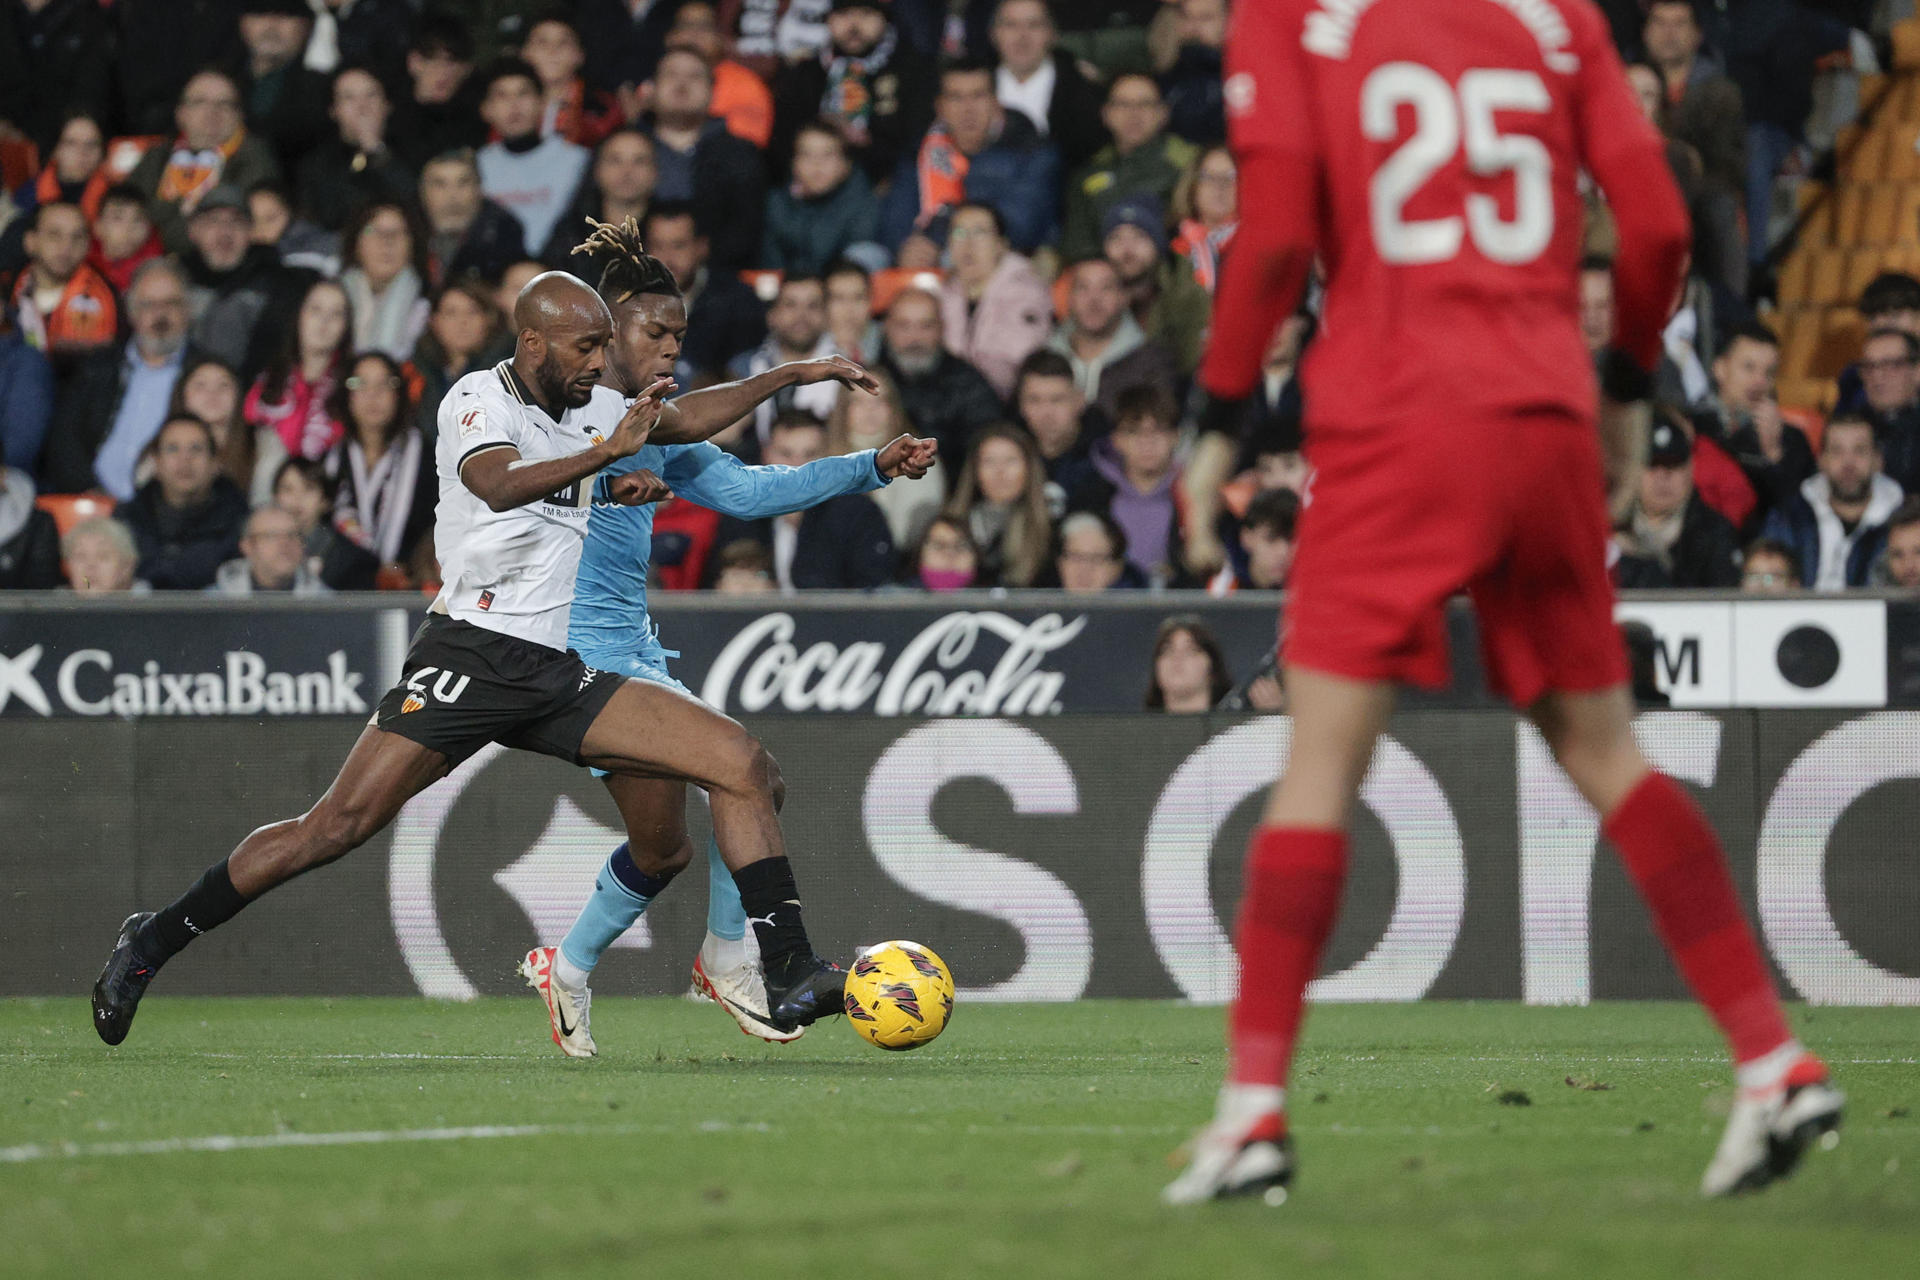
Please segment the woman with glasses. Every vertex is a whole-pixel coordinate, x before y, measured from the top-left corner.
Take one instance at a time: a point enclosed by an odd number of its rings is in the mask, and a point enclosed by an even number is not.
[[[379,559],[383,581],[395,586],[413,586],[432,576],[430,564],[416,564],[416,555],[429,554],[438,484],[431,454],[413,417],[411,390],[398,363],[382,351],[361,352],[333,397],[333,412],[345,427],[345,436],[327,457],[327,470],[338,482],[334,521],[340,532]]]
[[[425,293],[424,237],[418,234],[408,211],[398,202],[382,201],[369,204],[349,221],[341,243],[346,267],[340,278],[354,309],[353,348],[360,351],[377,350],[400,360],[408,359],[427,324],[430,309]]]

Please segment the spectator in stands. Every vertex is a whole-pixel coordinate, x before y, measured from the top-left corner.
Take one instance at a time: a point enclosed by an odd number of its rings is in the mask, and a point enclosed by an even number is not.
[[[1579,299],[1581,336],[1589,352],[1595,354],[1612,344],[1615,332],[1615,302],[1612,261],[1606,258],[1590,256],[1581,261],[1579,271]]]
[[[339,279],[348,296],[354,323],[352,346],[359,350],[379,350],[397,359],[408,358],[425,327],[430,309],[425,293],[423,239],[407,207],[387,200],[360,209],[346,228],[344,239],[346,268]]]
[[[1184,537],[1176,457],[1178,407],[1170,391],[1160,386],[1141,386],[1128,389],[1118,397],[1112,434],[1092,447],[1095,476],[1070,496],[1070,509],[1106,511],[1126,533],[1130,561],[1155,585],[1186,585],[1180,552]]]
[[[1302,504],[1299,495],[1291,488],[1273,488],[1255,493],[1238,522],[1236,538],[1238,554],[1225,563],[1208,584],[1209,593],[1222,597],[1240,590],[1282,590],[1287,586],[1297,544],[1297,527]]]
[[[1873,580],[1875,584],[1908,590],[1920,589],[1920,498],[1909,497],[1903,502],[1887,522],[1884,554],[1876,565]]]
[[[439,484],[431,447],[417,425],[406,380],[397,361],[378,351],[361,352],[334,395],[331,414],[345,425],[345,435],[328,455],[325,465],[338,482],[334,510],[338,531],[372,554],[398,580],[416,579],[410,567],[433,528]]]
[[[921,54],[902,46],[882,0],[834,0],[825,19],[829,45],[819,56],[790,61],[775,78],[775,122],[771,150],[781,164],[793,153],[798,130],[817,118],[825,122],[843,137],[854,162],[872,184],[884,181],[930,126],[934,115],[935,67]]]
[[[1748,529],[1751,522],[1765,516],[1767,505],[1790,496],[1797,483],[1811,473],[1810,450],[1801,432],[1789,424],[1776,425],[1778,411],[1774,388],[1779,356],[1778,340],[1759,325],[1742,325],[1725,339],[1712,364],[1714,399],[1690,417],[1694,438],[1694,483],[1703,498],[1739,529]],[[1747,464],[1742,464],[1733,451],[1741,446],[1748,450]]]
[[[734,361],[728,372],[738,378],[753,376],[783,363],[820,360],[835,354],[826,326],[824,283],[817,275],[790,274],[782,280],[767,314],[768,339],[757,348]],[[750,457],[760,457],[777,416],[796,409],[823,420],[831,415],[839,398],[839,383],[829,381],[810,385],[784,388],[760,403],[744,421],[751,425],[746,439],[735,441],[715,440]]]
[[[1054,566],[1060,588],[1071,593],[1096,593],[1116,589],[1133,589],[1145,586],[1145,579],[1127,559],[1125,533],[1105,512],[1079,511],[1067,515],[1059,525]]]
[[[1003,107],[1024,114],[1059,151],[1061,165],[1069,172],[1079,170],[1108,139],[1100,118],[1102,92],[1067,51],[1057,47],[1057,30],[1047,0],[1000,0],[993,12],[990,40],[998,61],[995,73],[995,92]]]
[[[729,132],[724,121],[711,114],[713,74],[703,58],[689,50],[675,50],[662,57],[654,77],[650,113],[641,124],[654,142],[658,175],[656,194],[662,200],[689,201],[704,212],[713,262],[730,270],[750,265],[762,246],[766,180],[760,156],[754,146]]]
[[[881,348],[880,326],[873,316],[871,282],[867,269],[852,261],[843,259],[828,265],[824,274],[827,302],[828,327],[838,351],[865,366],[874,363]]]
[[[115,98],[112,71],[112,41],[105,12],[94,0],[26,0],[0,7],[0,134],[9,129],[33,142],[43,154],[53,149],[68,111],[80,110],[99,118]]]
[[[910,583],[929,591],[942,592],[961,590],[974,585],[978,576],[979,554],[965,521],[957,517],[940,514],[928,524],[911,558]]]
[[[1668,105],[1670,133],[1694,147],[1703,160],[1708,181],[1735,193],[1747,190],[1746,146],[1741,94],[1717,60],[1703,49],[1704,36],[1692,0],[1653,0],[1647,5],[1641,40],[1648,62],[1660,73]],[[1751,229],[1754,240],[1764,247],[1765,217]]]
[[[327,77],[305,65],[303,56],[313,31],[314,15],[305,0],[241,0],[237,31],[245,48],[243,97],[246,115],[259,135],[272,147],[283,170],[289,170],[327,135],[326,107],[329,98]]]
[[[0,466],[11,466],[35,475],[38,471],[54,405],[54,379],[51,366],[44,354],[27,344],[14,326],[11,308],[0,307]]]
[[[286,593],[300,598],[330,593],[305,560],[300,527],[294,515],[271,504],[256,507],[247,518],[239,544],[241,556],[220,565],[208,592],[225,596],[244,596],[262,593]]]
[[[989,204],[1000,212],[1013,248],[1028,255],[1052,239],[1058,223],[1058,161],[1056,152],[1022,113],[1009,114],[994,96],[994,74],[982,63],[962,61],[946,65],[940,73],[935,122],[914,150],[901,158],[881,210],[882,241],[895,251],[899,266],[921,268],[936,265],[946,219],[954,207],[965,201]]]
[[[1029,355],[1017,371],[1012,403],[1018,419],[1032,435],[1046,472],[1047,482],[1062,500],[1075,492],[1094,475],[1090,452],[1092,442],[1106,432],[1108,424],[1100,413],[1089,406],[1075,381],[1071,364],[1058,352],[1044,348]]]
[[[892,579],[894,550],[885,518],[866,494],[843,494],[804,511],[757,521],[724,518],[715,542],[723,547],[743,537],[757,541],[769,549],[781,591],[800,589],[873,589]],[[777,418],[765,450],[765,461],[771,465],[798,467],[826,456],[826,429],[816,417],[793,410]]]
[[[713,589],[720,594],[749,595],[769,594],[777,590],[772,573],[772,562],[766,547],[755,541],[743,539],[721,548],[717,558],[718,570]]]
[[[168,251],[179,253],[187,249],[186,218],[209,191],[222,184],[246,191],[256,183],[279,178],[278,164],[268,144],[245,129],[237,83],[226,72],[210,69],[197,72],[184,85],[175,114],[177,133],[172,140],[149,149],[127,179],[150,198],[150,209]]]
[[[881,364],[895,380],[918,435],[937,439],[941,458],[956,459],[964,456],[973,431],[1001,417],[1004,409],[992,386],[978,370],[946,349],[939,299],[923,289],[907,289],[895,301],[884,319],[885,350]]]
[[[437,286],[466,277],[498,278],[509,265],[526,257],[523,228],[518,218],[497,203],[485,197],[474,152],[458,148],[431,158],[421,170],[419,197],[425,222],[428,277]]]
[[[274,505],[292,514],[303,539],[303,559],[310,572],[333,590],[360,590],[374,588],[378,563],[374,555],[339,532],[332,521],[338,482],[326,473],[324,461],[300,458],[286,458],[274,473],[272,491]]]
[[[257,366],[258,339],[267,310],[288,287],[275,251],[252,241],[250,204],[236,188],[221,186],[204,196],[187,222],[191,247],[181,260],[189,279],[188,298],[191,320],[189,339],[194,346],[238,369]]]
[[[57,365],[106,347],[116,339],[118,308],[112,287],[103,276],[86,262],[90,241],[86,220],[79,206],[59,201],[38,206],[24,238],[28,264],[15,283],[11,298],[19,330],[31,346],[44,352]]]
[[[201,590],[212,584],[220,565],[237,553],[248,510],[245,494],[217,470],[212,430],[197,418],[182,416],[167,420],[149,447],[155,473],[128,502],[122,503],[114,513],[131,531],[139,553],[138,576],[158,589]]]
[[[272,427],[291,456],[321,459],[343,435],[344,426],[329,412],[329,403],[352,348],[353,320],[346,290],[340,283],[322,280],[308,287],[283,346],[252,386],[244,402],[244,416],[251,427]]]
[[[1798,494],[1768,517],[1764,535],[1792,546],[1801,565],[1803,586],[1828,591],[1868,585],[1871,567],[1886,543],[1886,524],[1903,500],[1900,485],[1881,473],[1882,461],[1872,424],[1860,417],[1841,415],[1828,422],[1822,437],[1818,473],[1803,483]]]
[[[406,68],[410,91],[399,104],[394,134],[399,148],[412,164],[423,166],[428,159],[458,150],[474,150],[487,143],[487,128],[479,116],[482,86],[473,75],[475,63],[475,41],[467,24],[454,14],[429,12],[422,18],[406,53]]]
[[[1223,50],[1227,19],[1227,0],[1179,0],[1179,47],[1173,64],[1161,73],[1159,81],[1168,110],[1168,127],[1173,134],[1199,146],[1217,145],[1225,139]]]
[[[733,272],[709,268],[710,243],[692,206],[681,202],[657,201],[642,222],[643,241],[649,252],[672,272],[688,306],[688,328],[682,344],[677,381],[686,388],[722,381],[726,367],[737,357],[757,346],[766,336],[765,310],[756,293]]]
[[[583,260],[571,252],[591,234],[590,219],[618,226],[630,217],[643,222],[655,195],[658,175],[653,142],[649,136],[632,126],[623,126],[607,136],[596,149],[591,169],[547,246],[545,260],[556,269],[578,268]]]
[[[894,379],[882,368],[869,370],[880,388],[878,395],[839,395],[827,424],[829,456],[882,447],[903,433],[914,430]],[[945,483],[937,459],[931,483],[883,486],[868,495],[883,512],[895,547],[914,547],[928,521],[940,510]]]
[[[577,28],[563,9],[549,9],[537,15],[526,30],[518,54],[537,72],[543,92],[542,134],[557,136],[582,147],[593,147],[622,122],[619,105],[612,93],[602,90],[588,90],[581,72],[586,57]]]
[[[1154,199],[1142,196],[1114,203],[1106,210],[1102,252],[1118,273],[1132,314],[1148,338],[1175,354],[1181,374],[1189,376],[1198,365],[1210,317],[1211,298],[1190,273],[1169,260],[1163,208]]]
[[[1011,250],[999,212],[990,205],[969,202],[955,206],[947,239],[952,268],[940,291],[944,337],[948,350],[978,368],[1002,400],[1011,394],[1018,365],[1030,354],[1046,344],[1054,324],[1049,290],[1026,257]]]
[[[1694,225],[1692,274],[1734,295],[1744,294],[1748,275],[1742,192],[1708,181],[1704,162],[1695,146],[1672,135],[1671,110],[1662,73],[1648,62],[1634,62],[1626,67],[1628,83],[1644,115],[1664,137],[1666,160]],[[1705,344],[1709,357],[1715,341],[1709,333]],[[1703,386],[1690,400],[1706,394]]]
[[[1185,260],[1188,273],[1211,296],[1217,285],[1222,258],[1238,227],[1237,188],[1237,167],[1230,150],[1222,144],[1205,148],[1183,176],[1173,195],[1173,211],[1178,227],[1171,249]]]
[[[1869,332],[1858,367],[1863,383],[1866,406],[1863,415],[1874,426],[1887,475],[1909,492],[1920,492],[1920,339],[1905,330],[1885,328]]]
[[[758,266],[771,269],[815,273],[850,253],[884,264],[887,255],[877,244],[878,204],[866,175],[851,166],[843,138],[834,126],[818,121],[803,124],[794,136],[790,185],[773,188],[768,195],[764,239]]]
[[[435,296],[427,328],[415,348],[412,362],[423,382],[417,423],[430,444],[436,437],[438,405],[456,381],[467,374],[488,367],[512,356],[514,339],[488,288],[478,279],[463,278],[442,287]]]
[[[572,201],[588,164],[589,152],[559,136],[541,134],[544,99],[539,77],[523,60],[506,58],[496,61],[485,74],[481,116],[498,137],[476,153],[483,193],[515,215],[521,222],[528,251],[540,255]]]
[[[1759,538],[1748,544],[1742,556],[1743,564],[1740,590],[1747,594],[1786,594],[1801,586],[1801,569],[1794,548],[1772,538]]]
[[[321,0],[314,6],[317,21],[315,34],[308,44],[307,63],[328,74],[342,65],[371,66],[384,82],[397,82],[402,68],[402,51],[409,47],[416,6],[409,0]]]
[[[1180,714],[1195,714],[1210,711],[1231,690],[1232,682],[1223,651],[1209,626],[1196,614],[1180,614],[1165,619],[1159,627],[1154,644],[1150,682],[1144,702],[1145,709]]]
[[[730,133],[765,151],[774,131],[774,98],[768,83],[757,72],[729,56],[728,42],[716,6],[701,0],[686,0],[676,11],[665,41],[667,49],[688,49],[699,55],[710,67],[715,81],[710,111],[724,121]]]
[[[511,317],[519,294],[530,281],[548,269],[543,263],[529,260],[522,260],[510,264],[501,275],[499,284],[494,293],[496,307],[504,317]]]
[[[1180,374],[1175,357],[1165,347],[1149,340],[1129,310],[1120,275],[1111,262],[1099,257],[1076,264],[1072,269],[1067,318],[1048,345],[1068,359],[1082,395],[1112,422],[1120,395],[1133,387],[1150,386],[1171,392]]]
[[[19,214],[25,216],[44,204],[65,203],[79,207],[90,227],[98,215],[101,201],[113,178],[104,165],[106,136],[98,119],[82,112],[68,115],[61,127],[51,155],[37,177],[17,191],[14,198]]]
[[[1870,333],[1882,329],[1896,329],[1920,337],[1920,281],[1903,272],[1883,272],[1870,281],[1857,299],[1857,308]],[[1839,376],[1835,413],[1857,413],[1863,411],[1868,405],[1859,365],[1853,364],[1844,369]]]
[[[1740,582],[1739,546],[1734,528],[1694,492],[1691,467],[1692,445],[1685,431],[1676,424],[1660,420],[1651,428],[1645,462],[1626,524],[1615,538],[1623,554],[1616,572],[1621,588],[1725,588]]]
[[[128,133],[157,136],[173,128],[176,108],[188,79],[207,66],[239,66],[246,58],[230,0],[178,0],[164,4],[143,3],[115,4],[110,8],[119,26],[117,78]]]
[[[629,89],[653,78],[664,49],[664,37],[672,22],[675,6],[670,3],[633,4],[631,0],[581,0],[576,9],[578,27],[587,56],[585,75],[589,88],[607,92]]]
[[[0,464],[0,590],[46,590],[61,583],[59,533],[51,516],[35,507],[36,490],[31,476],[23,470]]]
[[[291,194],[283,183],[262,181],[247,192],[247,206],[251,221],[251,241],[276,252],[282,266],[293,272],[334,277],[340,269],[340,240],[337,234],[320,228],[297,214]]]
[[[134,496],[134,468],[165,420],[168,402],[189,355],[186,280],[177,264],[164,258],[145,263],[135,274],[126,302],[133,335],[123,350],[104,350],[79,363],[59,388],[43,466],[43,490],[74,494],[98,488],[122,502]]]
[[[271,498],[272,476],[287,452],[272,430],[256,430],[246,423],[242,414],[243,386],[234,369],[214,356],[197,357],[183,372],[168,406],[168,417],[193,416],[208,424],[214,433],[216,468],[248,495],[250,506]]]
[[[965,520],[978,552],[978,580],[992,586],[1025,587],[1037,585],[1046,569],[1053,538],[1052,520],[1045,489],[1045,471],[1031,436],[1006,423],[993,423],[974,434],[944,514]]]
[[[95,516],[75,523],[60,540],[60,558],[64,563],[67,585],[78,595],[100,595],[128,592],[139,594],[150,592],[151,585],[135,578],[138,555],[131,532],[125,524],[108,516]]]
[[[301,158],[295,175],[299,210],[310,221],[327,231],[339,231],[369,204],[411,201],[418,182],[415,169],[389,145],[389,123],[393,112],[385,87],[369,69],[348,65],[335,74],[331,90],[331,116],[337,131]]]
[[[1059,248],[1069,262],[1099,253],[1110,208],[1121,202],[1149,195],[1165,210],[1183,173],[1198,157],[1195,145],[1165,132],[1169,115],[1157,84],[1149,74],[1130,73],[1117,76],[1110,85],[1102,117],[1114,140],[1068,182],[1065,224]]]
[[[110,186],[103,194],[93,227],[94,243],[88,261],[123,297],[131,287],[134,274],[140,266],[164,252],[157,230],[147,211],[145,197],[128,182]]]

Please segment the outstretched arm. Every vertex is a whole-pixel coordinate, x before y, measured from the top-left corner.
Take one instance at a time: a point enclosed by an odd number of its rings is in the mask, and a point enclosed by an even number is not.
[[[879,451],[869,450],[815,460],[800,467],[748,466],[712,445],[704,443],[673,451],[661,477],[675,494],[720,513],[743,519],[757,519],[804,510],[839,495],[872,491],[898,477],[917,479],[925,475],[934,458],[935,442],[903,435]]]
[[[834,356],[821,360],[786,363],[744,379],[690,392],[669,403],[651,437],[655,444],[703,442],[745,416],[765,400],[787,387],[813,384],[831,380],[877,395],[880,386],[862,367],[843,357]]]

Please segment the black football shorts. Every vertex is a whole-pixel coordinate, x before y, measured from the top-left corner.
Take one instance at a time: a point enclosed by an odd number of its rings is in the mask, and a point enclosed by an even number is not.
[[[587,666],[579,655],[508,636],[439,614],[430,614],[416,633],[405,661],[401,681],[381,699],[372,721],[377,728],[403,736],[445,755],[455,766],[492,741],[577,763],[585,733],[626,678]]]

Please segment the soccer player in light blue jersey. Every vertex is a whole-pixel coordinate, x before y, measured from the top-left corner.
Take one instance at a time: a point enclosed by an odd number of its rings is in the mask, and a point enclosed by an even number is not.
[[[597,769],[620,810],[629,835],[603,865],[581,914],[559,946],[529,951],[520,970],[547,1005],[553,1039],[568,1056],[591,1056],[597,1051],[589,1027],[589,975],[606,949],[693,858],[685,817],[685,781],[605,774]],[[826,458],[798,467],[748,467],[709,443],[648,447],[601,474],[601,490],[626,475],[655,501],[678,495],[725,514],[753,519],[802,510],[839,495],[871,491],[898,477],[922,478],[934,461],[935,442],[903,435],[882,448]],[[591,666],[664,686],[691,700],[694,696],[668,673],[667,660],[678,655],[662,646],[646,605],[654,506],[618,506],[595,497],[572,610],[568,644]],[[579,249],[603,263],[600,292],[614,316],[614,338],[608,352],[607,386],[631,396],[671,375],[686,326],[686,305],[670,272],[644,251],[632,220],[618,228],[602,224]],[[771,995],[738,888],[716,842],[708,841],[709,895],[708,934],[693,964],[693,988],[721,1005],[747,1033],[775,1043],[797,1038],[805,1028]],[[689,393],[668,405],[664,415],[703,424],[702,437],[747,415],[755,406],[786,387],[836,381],[872,394],[878,386],[856,363],[834,357],[782,365],[741,381]],[[709,712],[716,724],[738,732],[719,712]]]

